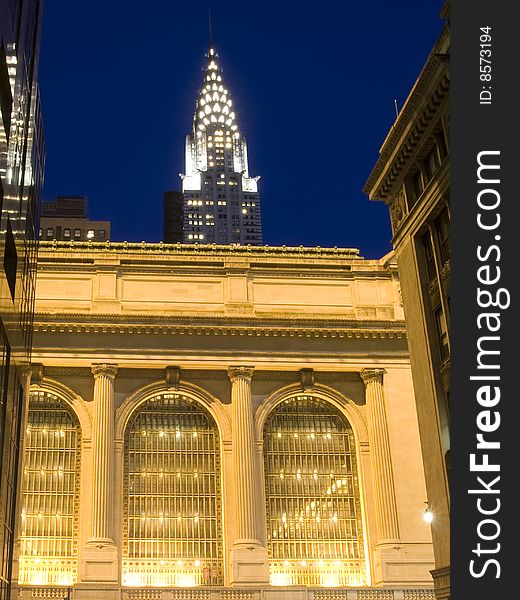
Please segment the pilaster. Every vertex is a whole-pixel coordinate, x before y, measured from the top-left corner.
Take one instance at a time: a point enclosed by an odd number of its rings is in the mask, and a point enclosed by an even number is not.
[[[102,582],[108,584],[118,584],[119,577],[118,553],[113,534],[114,478],[114,381],[118,370],[115,364],[94,364],[91,369],[94,377],[93,411],[92,462],[92,476],[90,528],[86,546],[82,549],[80,563],[80,581],[85,582]]]
[[[256,523],[256,480],[254,435],[251,393],[251,384],[254,368],[246,366],[234,366],[227,368],[231,384],[234,474],[236,510],[236,536],[231,551],[232,572],[231,577],[232,585],[255,585],[268,582],[268,565],[267,550],[258,539]]]

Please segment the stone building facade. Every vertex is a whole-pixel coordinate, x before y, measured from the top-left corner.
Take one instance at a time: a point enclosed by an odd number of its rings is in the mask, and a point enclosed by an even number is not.
[[[447,22],[395,123],[382,146],[379,158],[364,189],[371,200],[384,201],[389,207],[393,233],[392,243],[395,250],[403,296],[423,455],[429,506],[433,515],[432,530],[436,567],[433,573],[437,596],[441,600],[450,598],[450,521],[449,517],[450,425],[450,129],[450,75],[449,64],[450,46],[449,5],[447,1],[442,14]]]
[[[355,249],[264,247],[69,242],[43,242],[40,249],[30,401],[26,426],[23,498],[16,565],[21,598],[70,596],[79,599],[184,599],[198,600],[317,599],[429,600],[433,599],[431,528],[422,520],[427,498],[405,326],[393,253],[379,260],[364,260]]]

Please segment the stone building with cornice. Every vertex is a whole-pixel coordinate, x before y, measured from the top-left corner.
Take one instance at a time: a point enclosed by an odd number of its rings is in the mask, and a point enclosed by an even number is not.
[[[450,596],[450,521],[449,517],[450,425],[450,129],[450,76],[449,63],[450,47],[449,2],[446,3],[441,16],[448,20],[398,117],[382,146],[379,158],[365,186],[365,191],[371,200],[385,201],[389,208],[393,232],[392,242],[399,271],[408,336],[428,494],[428,503],[433,516],[432,530],[436,567],[433,573],[438,600],[448,600]]]
[[[427,499],[404,317],[394,254],[367,261],[354,249],[70,242],[42,242],[39,257],[32,374],[26,427],[23,490],[16,568],[20,598],[67,596],[74,599],[235,600],[433,600],[431,527],[422,520]]]

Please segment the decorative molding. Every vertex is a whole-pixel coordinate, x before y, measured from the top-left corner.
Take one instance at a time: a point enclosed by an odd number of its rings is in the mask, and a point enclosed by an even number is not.
[[[231,439],[231,422],[230,417],[222,402],[205,389],[201,387],[183,380],[179,385],[178,389],[174,393],[183,395],[197,402],[207,410],[217,425],[222,443]],[[172,393],[171,389],[167,387],[165,380],[163,379],[140,387],[134,392],[125,398],[125,399],[116,411],[115,426],[115,439],[123,439],[125,430],[130,419],[137,409],[144,403],[151,398],[157,395],[162,394]]]
[[[301,388],[304,392],[309,389],[312,390],[314,386],[315,382],[315,376],[313,368],[304,368],[299,371],[299,376],[300,384]]]
[[[404,190],[402,188],[397,194],[394,199],[390,206],[390,215],[394,232],[397,231],[400,225],[406,216],[408,211],[407,208]]]
[[[169,323],[146,324],[128,323],[102,323],[76,322],[67,321],[60,323],[57,316],[50,322],[35,322],[34,331],[40,333],[109,334],[126,334],[153,335],[161,334],[176,335],[198,335],[267,337],[328,338],[383,339],[406,339],[406,331],[404,321],[370,321],[372,326],[366,327],[361,324],[367,321],[345,321],[341,326],[331,327],[323,327],[323,321],[314,321],[317,326],[305,327],[294,327],[294,320],[287,319],[293,326],[279,326],[267,325],[263,327],[254,325],[250,326],[218,325],[173,325]],[[73,314],[62,316],[72,318]]]
[[[90,381],[92,378],[92,373],[90,367],[69,367],[45,366],[45,375],[50,378],[57,379],[65,377],[82,378],[88,378]]]
[[[362,412],[355,402],[343,393],[332,387],[322,384],[316,383],[309,394],[326,401],[330,403],[338,409],[350,423],[352,427],[356,441],[360,448],[364,444],[369,445],[367,422]],[[280,403],[289,398],[303,394],[299,383],[293,383],[278,389],[266,396],[262,403],[258,407],[254,416],[254,425],[256,441],[263,440],[263,431],[265,423],[269,415],[275,408]]]
[[[379,368],[365,368],[360,371],[360,376],[366,386],[369,382],[378,382],[382,384],[383,380],[383,376],[386,372],[385,369]]]
[[[404,307],[402,293],[401,284],[399,281],[396,285],[398,296],[398,302],[400,307],[402,308]]]
[[[253,376],[255,368],[251,366],[230,366],[227,370],[229,377],[232,382],[242,379],[250,382]]]
[[[185,244],[146,243],[76,241],[42,241],[39,245],[39,251],[43,253],[67,253],[70,261],[70,252],[84,252],[91,257],[96,254],[104,253],[109,254],[153,254],[157,260],[161,260],[161,256],[172,256],[192,257],[196,260],[200,260],[204,257],[227,257],[230,264],[241,259],[245,262],[255,259],[279,257],[301,259],[302,256],[311,258],[322,257],[330,257],[360,259],[358,248],[340,248],[292,246],[245,246],[212,244],[197,244],[196,254],[192,244]]]
[[[118,366],[114,364],[104,363],[94,363],[91,367],[91,371],[95,379],[102,376],[105,376],[113,380],[117,374],[118,370]]]
[[[178,390],[180,382],[180,368],[177,366],[166,366],[164,376],[167,387],[173,389]]]
[[[33,363],[30,368],[30,373],[31,377],[30,384],[33,385],[41,386],[42,381],[44,376],[44,365],[40,363]]]
[[[71,408],[78,418],[81,428],[83,440],[90,439],[92,435],[92,418],[86,406],[85,399],[70,388],[62,383],[47,376],[44,376],[39,384],[32,385],[31,388],[39,391],[46,391],[57,396],[67,404]]]

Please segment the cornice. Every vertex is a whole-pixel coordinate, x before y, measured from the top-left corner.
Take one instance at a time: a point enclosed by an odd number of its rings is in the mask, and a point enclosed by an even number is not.
[[[122,322],[118,323],[73,322],[70,318],[66,321],[61,321],[57,315],[49,315],[49,322],[37,320],[34,325],[34,333],[110,334],[112,335],[125,334],[154,335],[160,334],[173,335],[195,335],[267,337],[292,337],[377,339],[406,338],[405,321],[361,323],[356,321],[346,321],[333,324],[327,322],[325,328],[323,321],[301,323],[297,325],[291,319],[290,324],[250,325],[228,324],[200,324],[162,323],[150,324]]]
[[[378,264],[369,269],[358,264],[354,267],[342,263],[330,264],[324,264],[317,261],[315,265],[296,263],[289,265],[280,265],[276,267],[271,267],[267,265],[255,264],[240,272],[232,272],[225,265],[221,265],[208,267],[208,263],[203,263],[197,268],[169,264],[160,267],[153,263],[134,263],[130,265],[110,265],[110,268],[95,263],[87,264],[78,262],[65,264],[55,260],[47,262],[40,257],[38,273],[47,273],[96,274],[101,271],[112,273],[116,272],[119,276],[144,275],[157,275],[173,277],[191,277],[195,276],[200,279],[206,277],[214,279],[216,277],[238,276],[253,277],[255,281],[289,278],[295,278],[295,270],[299,280],[322,278],[329,280],[341,280],[350,282],[361,279],[387,279],[391,277],[386,265]]]
[[[49,322],[66,324],[70,323],[84,325],[107,326],[162,326],[191,325],[196,322],[209,326],[232,326],[271,327],[278,324],[284,327],[288,324],[296,322],[301,326],[307,325],[354,326],[377,328],[392,327],[404,327],[405,320],[364,319],[328,317],[324,314],[314,315],[303,315],[299,313],[276,314],[266,313],[252,317],[251,315],[233,315],[232,317],[220,314],[191,314],[187,316],[177,316],[173,315],[161,316],[152,316],[148,313],[135,313],[130,314],[112,313],[97,313],[44,311],[40,310],[35,313],[34,318],[35,324],[45,324]],[[391,308],[388,304],[377,308]],[[364,304],[359,308],[365,308]]]
[[[183,368],[181,372],[181,378],[188,381],[208,380],[229,382],[229,377],[225,368],[219,369],[206,369],[206,370]],[[90,367],[67,367],[45,366],[45,377],[57,379],[61,377],[86,378],[93,381]],[[137,368],[119,368],[117,375],[117,380],[128,378],[134,378],[142,380],[155,380],[160,379],[164,372],[164,367],[150,368]],[[254,381],[281,381],[297,383],[298,379],[298,370],[255,370]],[[315,370],[315,377],[317,382],[337,382],[350,381],[361,382],[358,372],[345,371],[341,372]]]
[[[392,187],[404,165],[420,141],[424,139],[424,132],[432,121],[443,101],[448,97],[450,88],[449,55],[444,53],[443,49],[449,42],[449,26],[446,25],[407,99],[396,121],[390,130],[382,145],[378,159],[364,186],[363,191],[368,194],[371,200],[385,200],[389,191]],[[429,89],[434,81],[434,89]]]
[[[172,244],[149,242],[136,243],[132,242],[124,242],[66,241],[59,241],[54,240],[39,242],[39,249],[42,254],[63,253],[68,255],[86,253],[88,262],[93,264],[93,255],[105,254],[113,256],[117,254],[126,255],[134,255],[143,257],[152,255],[158,258],[174,256],[196,260],[203,258],[226,258],[230,260],[243,259],[247,260],[267,258],[271,259],[288,258],[335,258],[364,260],[357,248],[286,246],[269,246],[198,244]]]

